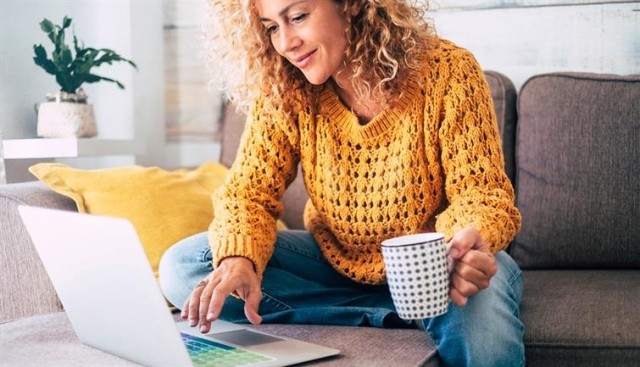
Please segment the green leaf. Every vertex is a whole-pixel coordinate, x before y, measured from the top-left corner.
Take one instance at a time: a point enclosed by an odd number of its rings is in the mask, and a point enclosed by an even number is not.
[[[65,41],[65,33],[62,29],[57,32],[55,44],[57,50],[61,50],[63,47],[67,47]]]
[[[124,85],[120,82],[116,80],[109,78],[93,74],[88,74],[86,78],[86,82],[89,83],[94,83],[100,81],[106,81],[114,83],[116,83],[120,89],[124,89]]]
[[[86,75],[77,75],[73,74],[69,81],[70,89],[71,89],[75,92],[76,91],[81,87],[84,82],[85,84]]]
[[[35,55],[40,59],[44,58],[44,59],[48,58],[46,56],[46,51],[44,47],[40,44],[41,45],[34,45],[33,47]]]
[[[54,50],[52,53],[52,60],[61,70],[65,69],[66,65],[63,61],[62,50]]]
[[[69,80],[62,75],[61,74],[57,74],[56,76],[56,80],[57,82],[60,86],[62,91],[70,93],[74,93],[77,88],[78,87],[74,87],[74,84],[70,83]]]
[[[73,45],[77,56],[75,57],[80,57],[84,50],[83,49],[79,44],[79,43],[74,31],[73,36]]]
[[[86,54],[88,53],[88,51],[87,49],[79,48],[80,49],[76,49],[76,59],[84,59]]]
[[[68,65],[72,63],[72,56],[71,51],[67,48],[66,47],[62,50],[62,54],[61,61],[64,65]]]
[[[50,33],[54,31],[55,29],[55,27],[53,23],[49,20],[45,18],[42,22],[39,23],[40,25],[41,30],[46,33]]]
[[[76,74],[88,74],[90,70],[94,65],[93,60],[91,59],[86,59],[82,60],[82,61],[77,59],[78,62],[75,66]]]
[[[85,78],[85,82],[88,83],[94,83],[99,81],[102,80],[102,77],[92,74],[87,74]]]
[[[48,37],[54,45],[54,46],[56,45],[57,33],[55,30],[47,34]]]
[[[63,18],[63,22],[62,29],[66,29],[67,28],[71,25],[72,21],[72,19],[66,16]]]
[[[104,54],[96,61],[96,65],[98,65],[104,63],[111,64],[116,61],[123,61],[128,63],[137,70],[137,65],[132,61],[125,58],[121,56],[114,51],[109,49],[100,49]]]
[[[109,54],[103,54],[103,55],[99,57],[96,61],[96,65],[99,65],[104,63],[111,64],[112,64],[113,61],[117,61],[120,59],[117,55]]]
[[[55,75],[57,71],[57,69],[55,65],[52,61],[47,58],[46,51],[42,45],[34,45],[34,50],[35,56],[33,59],[35,64],[43,68],[46,72],[50,74]]]
[[[43,68],[48,74],[55,75],[58,71],[54,63],[47,59],[48,60],[40,61],[36,61],[36,65],[37,64]]]
[[[86,60],[90,61],[92,67],[94,66],[98,66],[100,65],[96,64],[96,59],[98,55],[99,51],[94,49],[90,49],[86,50],[88,51],[85,56]]]

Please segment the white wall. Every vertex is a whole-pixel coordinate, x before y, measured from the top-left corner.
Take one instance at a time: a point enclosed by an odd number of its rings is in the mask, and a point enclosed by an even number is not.
[[[452,0],[431,1],[432,9],[429,14],[440,36],[451,40],[473,52],[483,68],[499,71],[507,75],[518,89],[531,75],[555,71],[579,71],[621,74],[640,74],[640,1],[540,0],[484,0],[478,1]]]
[[[36,117],[34,110],[34,104],[43,100],[47,92],[52,92],[56,90],[56,84],[54,79],[33,63],[33,44],[47,42],[46,36],[40,29],[38,24],[45,16],[60,23],[65,14],[70,13],[68,4],[62,2],[3,0],[0,4],[0,124],[5,139],[12,138],[35,137]]]
[[[89,102],[94,105],[100,138],[126,139],[135,138],[144,139],[148,154],[138,157],[137,162],[147,164],[158,164],[162,163],[164,139],[163,100],[162,19],[161,0],[122,0],[118,1],[102,0],[87,1],[79,0],[1,0],[0,5],[0,128],[5,139],[18,138],[32,138],[36,136],[36,117],[33,104],[43,101],[46,93],[57,91],[58,87],[53,76],[48,74],[33,63],[33,44],[42,43],[49,52],[52,48],[50,42],[38,25],[44,17],[59,25],[66,14],[72,19],[76,34],[87,46],[113,49],[125,57],[133,59],[138,65],[139,72],[124,63],[102,66],[94,71],[99,74],[121,81],[127,89],[121,90],[111,83],[85,84],[83,87],[89,96]],[[85,158],[62,161],[75,166],[92,168],[135,163],[134,157],[107,157],[103,158]],[[8,182],[15,182],[33,178],[25,171],[32,161],[12,160],[7,162]]]

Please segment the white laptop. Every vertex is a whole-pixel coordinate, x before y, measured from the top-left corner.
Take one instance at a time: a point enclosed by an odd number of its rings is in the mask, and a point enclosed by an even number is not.
[[[197,328],[189,327],[185,321],[175,322],[153,274],[134,227],[128,220],[48,209],[20,206],[20,214],[78,337],[85,344],[148,366],[283,366],[335,355],[341,351],[309,343],[259,332],[247,325],[234,324],[220,320],[213,323],[210,332],[203,336]]]

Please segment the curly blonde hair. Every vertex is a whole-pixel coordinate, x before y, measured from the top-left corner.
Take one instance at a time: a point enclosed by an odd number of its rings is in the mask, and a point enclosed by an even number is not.
[[[276,52],[259,18],[254,0],[210,0],[211,15],[215,20],[216,27],[209,29],[209,55],[215,75],[214,80],[221,83],[228,97],[242,112],[248,112],[253,102],[259,97],[263,98],[265,112],[275,112],[281,109],[288,114],[295,115],[296,106],[307,106],[316,111],[316,97],[323,86],[315,86],[308,82],[301,71]],[[355,71],[351,81],[358,97],[366,96],[384,107],[391,105],[400,97],[404,82],[420,73],[424,55],[431,45],[436,33],[424,16],[428,6],[428,0],[330,0],[342,4],[345,13],[355,3],[361,10],[353,17],[347,17],[350,26],[346,31],[349,44],[345,53],[345,62],[351,64],[351,69]]]

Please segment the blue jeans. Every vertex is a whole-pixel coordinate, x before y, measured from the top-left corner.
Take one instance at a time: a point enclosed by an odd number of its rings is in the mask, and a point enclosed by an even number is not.
[[[415,327],[415,323],[400,319],[396,312],[387,285],[376,286],[359,284],[337,273],[322,255],[313,237],[307,231],[280,231],[277,238],[274,253],[267,266],[262,281],[262,300],[258,311],[266,323],[325,324],[384,327]],[[491,281],[490,287],[471,297],[465,307],[458,307],[451,303],[448,312],[440,316],[419,321],[418,326],[424,328],[437,345],[440,358],[445,366],[524,366],[523,324],[519,319],[519,307],[522,291],[522,274],[515,262],[505,252],[498,252],[496,256],[498,271]],[[206,232],[188,238],[171,247],[162,258],[159,270],[161,288],[169,301],[180,309],[198,282],[213,270],[211,253]],[[228,296],[220,318],[234,322],[248,322],[244,314],[244,301]]]

